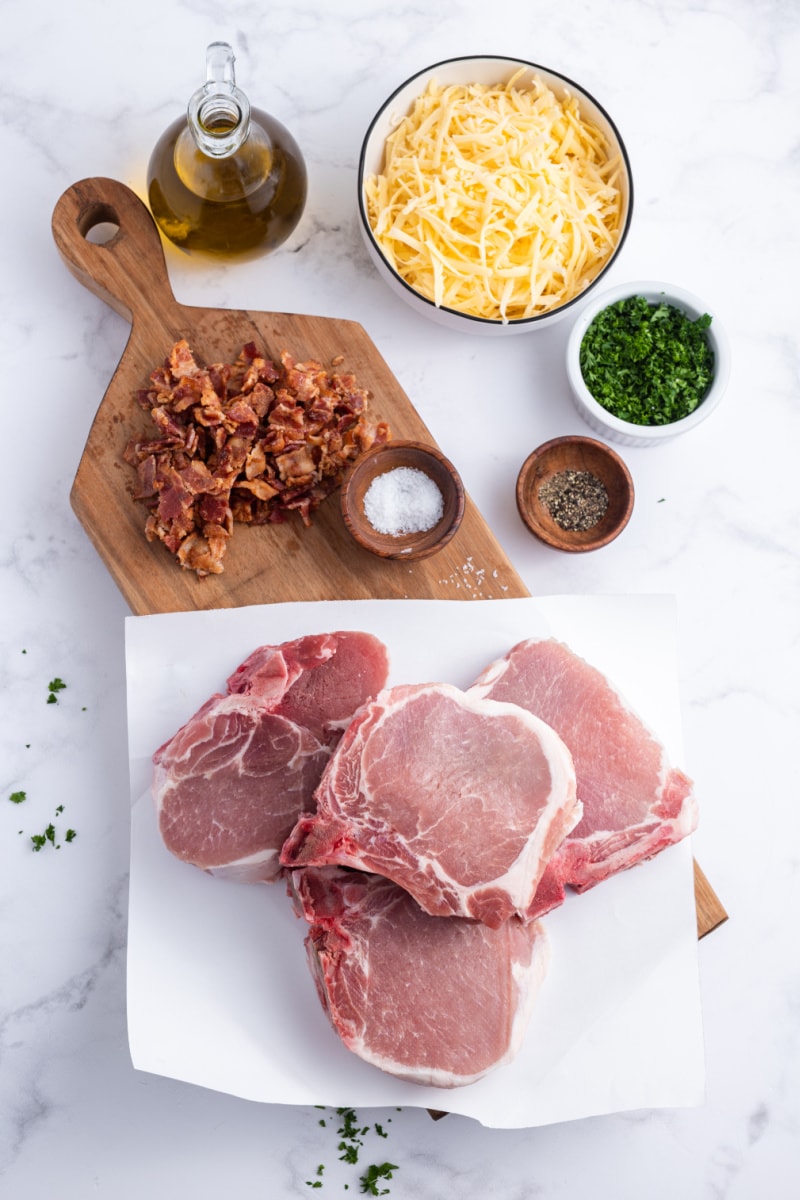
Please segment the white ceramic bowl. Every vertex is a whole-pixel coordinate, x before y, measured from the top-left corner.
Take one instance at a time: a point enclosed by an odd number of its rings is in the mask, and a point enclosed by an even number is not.
[[[691,293],[669,284],[655,281],[643,281],[622,284],[598,294],[584,306],[573,326],[567,343],[566,368],[574,402],[578,412],[591,429],[603,437],[628,446],[651,446],[660,444],[689,431],[708,418],[719,404],[726,389],[730,373],[730,349],[726,333],[713,309]],[[585,384],[580,367],[580,348],[585,334],[595,317],[607,307],[619,301],[634,296],[641,296],[651,303],[665,302],[681,309],[694,320],[708,312],[712,319],[706,334],[715,359],[714,377],[709,391],[696,409],[686,417],[667,425],[649,426],[633,424],[616,417],[597,402]]]
[[[561,74],[521,59],[499,56],[468,56],[443,61],[419,71],[394,91],[372,120],[362,144],[358,175],[358,201],[359,223],[368,251],[380,274],[393,290],[418,312],[443,326],[460,331],[495,336],[514,334],[548,326],[567,314],[593,289],[615,261],[626,238],[632,217],[633,191],[629,160],[619,132],[609,116],[593,97],[576,83]],[[411,287],[386,260],[370,228],[364,191],[365,179],[382,171],[386,138],[434,78],[442,85],[472,83],[489,85],[508,81],[522,67],[525,71],[518,81],[521,87],[534,76],[540,77],[560,100],[567,92],[578,99],[582,116],[594,123],[607,138],[611,153],[619,152],[623,163],[623,221],[619,239],[614,252],[585,290],[565,305],[535,316],[505,322],[472,316],[448,307],[439,307]]]

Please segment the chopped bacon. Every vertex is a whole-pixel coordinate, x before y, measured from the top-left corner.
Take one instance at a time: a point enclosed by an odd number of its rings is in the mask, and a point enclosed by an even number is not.
[[[312,482],[316,472],[316,464],[311,451],[307,446],[303,445],[276,457],[276,462],[281,479],[289,484],[298,479],[307,479]]]
[[[135,401],[149,413],[156,434],[130,441],[122,456],[137,472],[136,498],[146,505],[145,537],[163,543],[182,567],[202,577],[224,571],[222,562],[235,522],[254,524],[282,523],[293,510],[308,527],[315,509],[341,482],[347,466],[373,443],[390,440],[389,427],[368,417],[369,396],[352,375],[329,372],[317,361],[298,362],[284,350],[279,364],[261,354],[253,342],[245,344],[235,362],[199,365],[186,339],[176,341],[164,363],[151,373],[149,387],[136,392]],[[332,365],[341,366],[339,355]]]
[[[174,344],[168,358],[168,363],[173,379],[179,379],[184,376],[194,375],[199,371],[189,344],[184,338]]]

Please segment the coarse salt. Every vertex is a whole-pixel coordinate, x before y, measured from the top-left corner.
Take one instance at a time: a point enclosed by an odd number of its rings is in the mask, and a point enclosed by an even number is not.
[[[417,468],[397,467],[375,477],[364,495],[364,510],[370,524],[377,532],[394,536],[410,533],[427,531],[437,524],[444,512],[444,501],[439,487],[426,473]]]

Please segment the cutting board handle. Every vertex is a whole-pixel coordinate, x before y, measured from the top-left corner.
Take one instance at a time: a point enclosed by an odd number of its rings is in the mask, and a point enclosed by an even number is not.
[[[147,207],[129,187],[111,178],[93,177],[77,182],[66,190],[56,204],[52,219],[52,232],[57,247],[68,268],[81,283],[133,323],[138,312],[167,311],[177,305],[170,287],[163,249],[157,227]],[[100,227],[109,234],[108,240],[99,241]]]

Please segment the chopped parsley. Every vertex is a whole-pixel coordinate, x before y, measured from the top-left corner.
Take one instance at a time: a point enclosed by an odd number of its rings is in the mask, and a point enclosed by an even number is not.
[[[57,693],[65,689],[67,685],[65,683],[60,677],[55,677],[48,685],[48,693],[47,703],[52,704],[57,703]]]
[[[31,844],[34,852],[39,852],[49,844],[56,849],[60,849],[62,844],[56,827],[51,821],[41,833],[30,835]],[[58,704],[58,696],[60,692],[66,689],[67,685],[61,677],[56,676],[47,684],[47,704]],[[15,804],[20,804],[27,800],[27,793],[22,789],[9,794],[9,800]],[[68,827],[63,836],[63,841],[67,843],[73,842],[77,836],[76,830]],[[54,816],[61,817],[66,807],[61,803],[56,806]],[[29,749],[32,743],[25,743],[25,748]],[[26,654],[28,650],[22,649],[22,653]],[[18,834],[22,834],[23,830],[19,829]],[[86,711],[85,706],[81,711]]]
[[[714,354],[705,332],[712,322],[708,313],[694,320],[677,307],[665,302],[651,303],[643,296],[632,296],[610,305],[594,318],[582,340],[580,352],[580,367],[586,385],[597,402],[616,417],[636,425],[653,426],[670,424],[687,416],[702,402],[712,383],[715,369]]]
[[[392,1179],[394,1171],[398,1169],[396,1165],[385,1161],[380,1165],[371,1165],[360,1178],[361,1192],[376,1196],[389,1194],[389,1188],[377,1188],[378,1181],[386,1179]]]
[[[357,1115],[352,1108],[341,1108],[336,1110],[337,1114],[342,1120],[337,1132],[341,1139],[337,1147],[340,1152],[340,1161],[352,1164],[358,1163],[359,1150],[363,1144],[363,1136],[368,1132],[369,1126],[359,1127]]]
[[[50,822],[42,834],[31,835],[31,840],[34,851],[39,852],[49,842],[51,845],[56,846],[56,833],[54,825]]]
[[[357,1113],[353,1108],[344,1107],[333,1110],[338,1119],[337,1126],[339,1161],[349,1165],[357,1164],[364,1145],[364,1139],[373,1133],[381,1138],[388,1138],[388,1132],[377,1122],[372,1125],[360,1123]],[[389,1195],[389,1187],[379,1187],[380,1182],[391,1180],[395,1171],[400,1170],[397,1165],[388,1161],[368,1166],[359,1177],[360,1189],[362,1193],[377,1196]],[[323,1163],[316,1168],[316,1177],[305,1181],[308,1187],[319,1189],[323,1187],[322,1177],[325,1168]],[[318,1118],[318,1124],[325,1128],[327,1123],[324,1118]],[[350,1184],[343,1183],[344,1190],[349,1190]],[[315,1106],[324,1110],[323,1106]]]
[[[323,1175],[325,1169],[324,1164],[319,1164],[316,1172],[317,1180],[307,1180],[305,1185],[317,1189],[322,1188],[323,1185],[320,1177]]]
[[[30,838],[33,852],[39,852],[49,844],[56,849],[61,849],[61,842],[55,825],[51,821],[41,833],[33,834]],[[68,827],[63,836],[63,840],[67,843],[73,842],[77,836],[76,830]],[[64,811],[64,805],[60,804],[56,807],[55,815],[60,816]],[[20,795],[24,798],[26,793],[14,793]],[[22,833],[22,829],[17,832]]]

